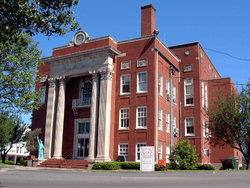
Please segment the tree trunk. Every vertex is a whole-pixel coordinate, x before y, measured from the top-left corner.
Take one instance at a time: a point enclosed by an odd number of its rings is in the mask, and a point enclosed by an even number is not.
[[[4,150],[3,151],[1,154],[2,159],[2,163],[5,163],[6,154]]]

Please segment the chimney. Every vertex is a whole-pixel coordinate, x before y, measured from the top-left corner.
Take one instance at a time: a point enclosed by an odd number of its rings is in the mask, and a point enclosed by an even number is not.
[[[155,8],[152,4],[148,4],[148,5],[141,6],[141,35],[142,37],[145,36],[153,35],[153,33],[155,30],[155,13],[156,9]]]

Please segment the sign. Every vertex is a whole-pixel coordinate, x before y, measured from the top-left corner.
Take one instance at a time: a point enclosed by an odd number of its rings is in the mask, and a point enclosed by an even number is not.
[[[155,170],[154,163],[154,146],[146,146],[144,147],[140,147],[140,171],[153,171]]]

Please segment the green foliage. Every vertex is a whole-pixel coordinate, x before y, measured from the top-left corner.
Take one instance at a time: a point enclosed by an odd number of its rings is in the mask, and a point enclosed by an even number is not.
[[[31,37],[39,33],[43,33],[47,36],[51,36],[52,34],[59,35],[63,35],[69,31],[81,29],[73,14],[72,8],[78,4],[79,0],[0,0],[0,57],[0,106],[2,109],[21,112],[30,112],[34,109],[38,109],[40,106],[39,101],[40,99],[38,91],[35,91],[37,68],[40,62],[41,51],[37,50],[38,44],[33,42]],[[40,76],[38,72],[38,78]]]
[[[27,160],[25,159],[20,159],[20,161],[16,164],[23,166],[27,166]]]
[[[37,150],[39,145],[38,144],[37,140],[37,136],[39,136],[41,132],[41,128],[37,128],[32,131],[30,131],[26,133],[24,141],[26,141],[26,149],[31,152],[31,151],[35,151]]]
[[[168,169],[166,166],[162,165],[159,167],[158,164],[155,164],[155,171],[164,171]]]
[[[184,170],[189,169],[191,170],[196,169],[196,168],[198,165],[196,161],[199,159],[195,153],[196,152],[195,147],[196,146],[191,147],[189,143],[189,140],[182,140],[180,139],[178,143],[178,145],[172,147],[172,153],[171,151],[170,158],[171,164],[169,165],[170,169],[180,169]]]
[[[14,162],[12,161],[5,161],[5,164],[12,165],[14,165]]]
[[[77,29],[80,29],[80,27],[74,16],[72,8],[78,4],[79,0],[16,0],[0,0],[0,30],[1,34],[0,43],[13,42],[17,36],[24,32],[28,34],[29,36],[33,36],[38,33],[42,33],[47,36],[51,36],[53,34],[64,35],[66,32]]]
[[[13,144],[23,141],[24,135],[25,130],[26,132],[27,126],[23,125],[20,117],[17,115],[10,114],[9,112],[5,111],[0,111],[0,144],[1,154],[3,161],[4,164],[5,162],[5,158],[10,149],[11,149]]]
[[[223,94],[221,90],[218,95],[218,100],[214,101],[207,110],[207,115],[209,116],[210,120],[209,124],[207,125],[212,135],[210,139],[210,143],[215,146],[224,147],[228,145],[235,149],[239,150],[243,155],[245,159],[247,165],[247,169],[249,168],[250,152],[250,81],[245,88],[243,88],[239,96],[236,91],[231,92],[233,93]]]
[[[197,168],[197,170],[215,170],[215,169],[212,165],[208,164],[202,164],[204,165],[199,165]]]
[[[35,91],[34,89],[36,82],[37,67],[41,53],[37,48],[38,44],[32,44],[32,39],[26,35],[22,34],[17,37],[16,42],[7,45],[0,42],[0,91],[0,105],[5,109],[13,111],[15,109],[19,111],[28,112],[39,107],[39,102],[40,98],[39,96],[39,92]]]
[[[93,169],[96,170],[109,170],[126,169],[138,169],[139,171],[140,167],[140,163],[136,162],[106,162],[102,163],[94,163],[93,165]]]

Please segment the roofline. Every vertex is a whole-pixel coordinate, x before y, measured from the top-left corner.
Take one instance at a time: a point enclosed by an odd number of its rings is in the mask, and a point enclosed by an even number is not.
[[[181,44],[170,46],[167,47],[169,48],[182,47],[184,47],[194,45],[201,44],[197,41],[195,42],[193,42]]]

